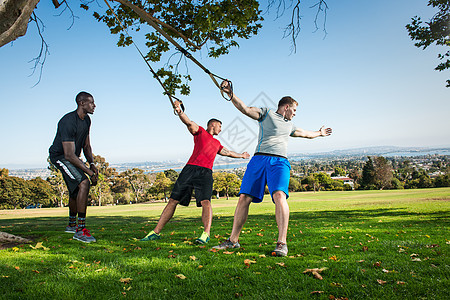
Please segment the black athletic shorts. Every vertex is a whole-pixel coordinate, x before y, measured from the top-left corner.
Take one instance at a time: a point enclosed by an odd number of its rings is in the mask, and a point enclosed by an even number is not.
[[[79,185],[83,180],[88,179],[84,172],[80,169],[76,167],[66,159],[62,156],[57,157],[50,157],[51,162],[62,172],[63,178],[68,188],[69,192],[69,196],[75,199],[78,193],[78,189]]]
[[[187,207],[190,203],[192,195],[192,191],[195,190],[195,195],[197,207],[201,207],[201,201],[206,200],[211,200],[212,195],[213,183],[212,170],[207,168],[193,165],[186,165],[181,172],[175,184],[170,197],[171,198],[180,202],[180,204]]]

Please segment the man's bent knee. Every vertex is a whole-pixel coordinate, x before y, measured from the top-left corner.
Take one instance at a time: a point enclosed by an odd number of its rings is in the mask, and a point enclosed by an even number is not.
[[[89,179],[87,179],[83,180],[79,185],[79,188],[82,189],[89,189],[90,187],[90,183]]]

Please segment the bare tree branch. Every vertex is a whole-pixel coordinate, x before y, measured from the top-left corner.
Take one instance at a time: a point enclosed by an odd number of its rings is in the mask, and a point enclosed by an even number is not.
[[[71,29],[74,24],[74,22],[77,17],[77,19],[80,17],[75,16],[75,15],[72,9],[66,1],[67,0],[64,0],[60,3],[58,3],[58,6],[55,5],[55,8],[58,8],[60,5],[65,4],[65,5],[64,9],[59,13],[60,14],[54,15],[59,17],[67,10],[69,11],[71,20],[72,20],[70,25],[67,29],[67,30]],[[55,3],[55,1],[58,2],[57,0],[53,0]]]
[[[325,34],[326,37],[327,33],[326,28],[326,24],[327,12],[328,6],[325,1],[321,0],[319,2],[309,8],[312,8],[317,7],[317,11],[316,13],[314,22],[316,30],[314,31],[315,33],[318,29],[319,31],[318,23],[318,19],[321,12],[323,12],[324,16],[323,26],[323,30]]]
[[[42,34],[42,31],[43,33],[45,27],[42,21],[38,18],[34,12],[33,12],[30,18],[30,22],[36,23],[36,27],[39,35],[41,39],[41,46],[40,51],[37,57],[28,62],[34,62],[34,65],[32,69],[33,70],[30,76],[32,76],[35,72],[38,67],[40,68],[38,82],[32,87],[35,87],[40,81],[42,76],[43,66],[46,60],[48,54],[50,54],[48,49],[48,45],[45,40]],[[41,27],[42,25],[42,29],[41,31]]]

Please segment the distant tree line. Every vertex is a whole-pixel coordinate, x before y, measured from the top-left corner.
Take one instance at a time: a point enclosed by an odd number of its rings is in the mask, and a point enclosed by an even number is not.
[[[428,161],[427,171],[417,162],[410,159],[390,159],[380,156],[374,156],[363,159],[341,160],[326,162],[309,161],[305,162],[293,162],[289,187],[289,191],[295,192],[304,191],[340,191],[356,189],[402,189],[444,187],[450,187],[450,162],[448,156],[443,156],[436,159],[424,159],[420,161]],[[167,200],[179,173],[171,169],[156,173],[146,173],[137,167],[118,173],[102,156],[95,156],[94,160],[99,170],[99,177],[98,184],[90,189],[90,205],[115,205]],[[64,206],[68,204],[68,192],[60,172],[48,161],[51,174],[46,180],[39,178],[27,180],[9,175],[8,169],[0,169],[0,209],[16,209],[30,206],[51,207]],[[237,170],[233,172],[214,172],[213,198],[238,196],[243,174],[243,170]],[[353,187],[331,177],[351,177],[354,183]],[[430,173],[439,174],[431,177]]]
[[[343,161],[293,163],[293,175],[291,179],[289,190],[294,191],[345,190],[353,189],[348,184],[344,184],[341,180],[335,180],[331,177],[348,177],[353,179],[354,184],[353,188],[366,190],[432,188],[435,187],[450,187],[450,162],[448,156],[425,157],[420,157],[415,159],[407,158],[386,158],[382,156],[369,156],[365,160],[357,159],[351,159]],[[426,171],[422,163],[428,163]]]
[[[89,198],[91,205],[103,205],[140,203],[145,202],[161,200],[167,201],[174,184],[178,177],[179,173],[171,169],[157,173],[146,173],[137,167],[119,173],[115,169],[110,167],[108,162],[102,156],[95,156],[94,160],[99,170],[99,179],[96,186],[91,187]],[[25,208],[30,206],[51,207],[64,206],[68,204],[68,192],[60,171],[48,160],[51,175],[45,180],[38,178],[27,180],[9,175],[8,169],[0,169],[0,209],[12,209]],[[222,172],[214,172],[214,197],[228,197],[238,195],[241,179],[237,174]]]

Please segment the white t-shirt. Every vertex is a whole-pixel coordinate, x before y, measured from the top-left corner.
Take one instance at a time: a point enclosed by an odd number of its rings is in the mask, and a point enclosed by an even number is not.
[[[259,128],[258,144],[257,144],[255,152],[270,154],[287,157],[287,152],[288,138],[295,132],[296,128],[294,124],[289,120],[285,120],[283,116],[279,114],[274,110],[266,108],[260,108]]]

